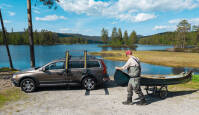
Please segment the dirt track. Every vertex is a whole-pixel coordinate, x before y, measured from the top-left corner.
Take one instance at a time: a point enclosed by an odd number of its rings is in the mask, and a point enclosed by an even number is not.
[[[13,103],[10,103],[0,110],[0,115],[94,115],[92,114],[99,115],[126,115],[130,114],[137,115],[194,115],[199,115],[199,91],[190,91],[170,92],[169,97],[163,100],[156,97],[146,96],[147,100],[149,104],[145,106],[129,105],[122,105],[122,101],[126,100],[126,87],[116,87],[113,83],[107,90],[103,89],[94,90],[89,93],[91,94],[85,97],[85,90],[82,90],[78,87],[57,87],[41,88],[36,92],[28,94],[29,98],[24,99]],[[134,98],[134,102],[136,102],[137,95],[135,93]],[[108,94],[110,95],[105,95],[105,91]],[[146,95],[145,91],[144,92]]]

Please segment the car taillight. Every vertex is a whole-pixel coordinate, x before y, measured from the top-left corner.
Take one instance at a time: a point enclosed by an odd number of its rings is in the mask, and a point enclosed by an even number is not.
[[[103,68],[103,74],[106,74],[107,73],[107,69],[105,64],[103,60],[101,60],[101,61]]]

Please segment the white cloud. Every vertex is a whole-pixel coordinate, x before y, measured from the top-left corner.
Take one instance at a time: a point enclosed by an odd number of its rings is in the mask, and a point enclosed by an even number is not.
[[[192,18],[188,19],[184,18],[179,19],[181,18],[177,19],[169,20],[168,23],[173,24],[177,24],[182,20],[184,19],[188,21],[190,24],[195,25],[199,25],[199,18]]]
[[[11,8],[13,6],[8,4],[2,3],[1,5],[0,3],[0,8],[3,8],[1,9],[6,8]]]
[[[157,17],[153,14],[140,13],[136,15],[135,18],[135,22],[140,22],[148,20],[155,18]]]
[[[152,19],[156,17],[154,13],[154,12],[165,11],[175,11],[187,9],[192,9],[198,7],[199,7],[199,1],[197,0],[120,0],[116,1],[112,0],[108,1],[104,1],[86,0],[75,0],[77,1],[71,0],[60,0],[59,5],[66,11],[70,12],[74,12],[78,14],[82,14],[82,13],[90,16],[91,15],[106,16],[104,17],[116,18],[122,20],[126,20],[135,22],[139,22],[146,21]]]
[[[11,21],[9,20],[4,20],[4,23],[11,23]]]
[[[66,20],[67,18],[63,16],[52,15],[48,15],[44,17],[36,17],[35,20],[40,21],[54,21],[60,19]]]
[[[104,10],[104,8],[107,8],[109,4],[108,2],[97,1],[91,0],[75,0],[77,1],[69,0],[60,0],[60,2],[58,3],[65,11],[69,11],[74,12],[79,14],[81,13],[85,13],[89,15],[93,15],[92,14],[103,12],[101,11]]]
[[[117,18],[124,21],[126,20],[134,22],[142,22],[153,19],[154,18],[155,18],[157,17],[153,14],[142,13],[138,13],[138,14],[134,16],[128,13],[129,14],[121,14],[115,17]]]
[[[172,19],[174,20],[169,20],[168,23],[172,24],[176,24],[180,22],[182,19]]]
[[[195,8],[199,6],[199,1],[193,0],[119,0],[117,4],[118,4],[120,10],[123,11],[128,11],[130,9],[135,9],[143,11],[171,11],[178,10],[191,9]]]
[[[192,25],[199,25],[199,18],[188,18],[190,19],[186,18],[188,19],[184,18],[179,18],[177,19],[173,19],[168,21],[169,24],[173,24],[171,25],[159,25],[154,27],[153,30],[175,30],[177,26],[177,25],[180,21],[185,19],[186,20]]]
[[[112,25],[119,23],[115,21],[114,21],[110,24],[114,24]]]
[[[8,14],[11,16],[13,16],[17,13],[9,11]]]
[[[40,14],[40,11],[36,10],[33,10],[34,13],[39,14]]]
[[[199,25],[199,18],[191,18],[193,19],[189,19],[188,22],[189,22],[193,25]]]
[[[66,11],[74,12],[78,14],[85,13],[83,14],[91,15],[108,16],[106,17],[116,18],[122,20],[126,20],[135,22],[139,22],[146,21],[152,19],[156,17],[154,14],[140,13],[138,13],[135,17],[135,14],[132,14],[136,12],[136,9],[131,9],[127,11],[129,12],[120,12],[118,9],[119,6],[118,6],[117,2],[109,1],[111,2],[106,2],[90,0],[80,0],[76,1],[66,0],[60,0],[60,1],[59,5]]]
[[[156,26],[152,29],[155,30],[166,30],[172,28],[169,26]]]

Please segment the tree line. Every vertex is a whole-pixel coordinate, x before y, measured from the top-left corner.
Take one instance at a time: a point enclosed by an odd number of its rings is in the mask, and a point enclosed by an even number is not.
[[[106,46],[117,47],[135,47],[135,43],[139,42],[138,41],[138,38],[135,31],[133,30],[130,35],[129,37],[128,33],[126,29],[122,35],[122,31],[120,27],[118,30],[115,26],[112,30],[111,36],[109,38],[108,30],[103,28],[102,27],[101,34],[101,38],[104,43],[108,45],[104,45]]]
[[[89,41],[80,37],[60,37],[55,33],[47,30],[43,30],[39,31],[35,30],[33,33],[34,39],[34,44],[42,45],[46,45],[61,44],[74,44],[78,43],[83,44],[87,44],[88,42]],[[6,33],[8,44],[20,45],[25,44],[29,44],[28,34],[28,30],[26,29],[24,29],[24,32],[12,32]],[[0,44],[3,44],[2,32],[0,29]]]
[[[141,44],[158,44],[169,45],[173,45],[177,48],[184,48],[188,45],[190,45],[199,46],[199,25],[193,25],[191,28],[191,24],[186,20],[181,20],[177,26],[177,29],[173,32],[169,32],[161,33],[149,36],[146,36],[140,39],[139,42]]]

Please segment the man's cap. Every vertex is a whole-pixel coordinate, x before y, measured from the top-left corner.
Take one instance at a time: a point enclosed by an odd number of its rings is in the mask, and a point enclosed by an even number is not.
[[[132,55],[132,51],[131,50],[127,50],[126,53],[126,55]]]

